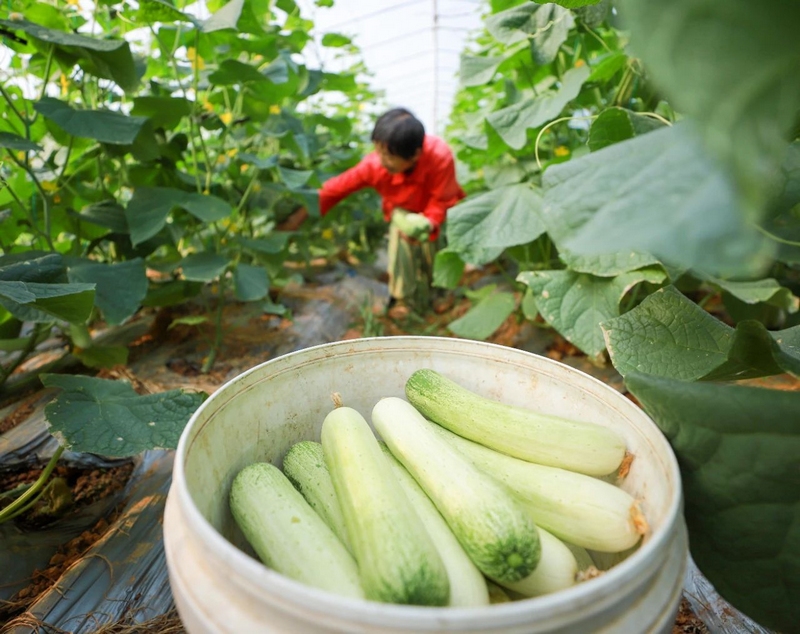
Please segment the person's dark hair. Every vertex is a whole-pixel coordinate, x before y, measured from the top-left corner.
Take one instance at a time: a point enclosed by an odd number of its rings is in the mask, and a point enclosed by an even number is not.
[[[371,140],[385,144],[389,153],[407,160],[411,159],[422,146],[425,133],[423,124],[409,111],[403,108],[395,108],[385,113],[378,118],[372,133]]]

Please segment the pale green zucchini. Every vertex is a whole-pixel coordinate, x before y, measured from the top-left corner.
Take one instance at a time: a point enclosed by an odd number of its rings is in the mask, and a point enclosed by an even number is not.
[[[539,560],[540,546],[534,523],[528,513],[504,485],[479,470],[459,452],[431,431],[429,424],[415,408],[401,398],[389,397],[380,400],[373,409],[372,420],[375,427],[394,455],[411,474],[435,505],[464,549],[478,568],[489,577],[505,581],[515,581],[527,577],[535,568]]]
[[[244,468],[234,478],[229,499],[232,515],[245,537],[261,560],[272,569],[299,582],[348,597],[364,598],[356,562],[332,531],[310,506],[279,469],[268,463],[255,463]]]
[[[556,537],[539,527],[538,532],[541,545],[541,559],[535,570],[527,577],[515,582],[503,582],[496,579],[497,583],[525,597],[535,597],[565,589],[576,584],[579,568],[576,559],[570,549]]]
[[[449,582],[446,568],[423,524],[403,491],[366,420],[353,408],[339,407],[328,414],[323,423],[321,437],[324,455],[342,511],[350,542],[353,546],[362,584],[367,598],[389,603],[443,606],[449,602]]]
[[[347,533],[340,505],[338,501],[328,468],[325,462],[321,443],[310,441],[300,441],[292,446],[286,454],[283,461],[283,472],[311,506],[334,532],[351,553],[353,552]]]
[[[465,607],[485,605],[489,605],[489,596],[485,578],[468,556],[431,500],[399,461],[393,456],[385,443],[380,443],[395,475],[435,544],[447,570],[450,584],[450,600],[448,605]]]
[[[606,475],[616,470],[626,454],[625,441],[615,432],[598,424],[574,421],[502,403],[485,398],[461,386],[433,370],[422,369],[413,373],[406,383],[405,390],[408,400],[426,417],[455,433],[503,453],[529,461],[592,475]]]
[[[636,500],[625,491],[607,482],[585,475],[566,470],[532,463],[512,457],[461,437],[426,420],[427,427],[438,437],[456,449],[477,467],[503,483],[516,494],[529,511],[537,524],[564,540],[585,548],[605,552],[619,552],[635,545],[647,529]]]

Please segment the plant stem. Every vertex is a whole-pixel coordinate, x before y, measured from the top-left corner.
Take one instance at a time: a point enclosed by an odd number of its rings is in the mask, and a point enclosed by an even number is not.
[[[7,521],[16,515],[22,510],[26,510],[30,505],[34,503],[39,492],[45,485],[56,465],[65,448],[60,445],[56,450],[42,473],[33,485],[12,503],[0,511],[0,523]]]
[[[8,94],[0,83],[0,93],[14,114],[18,117],[25,127],[26,133],[26,138],[30,139],[30,128],[29,123],[26,117],[22,115],[20,111],[16,107]]]
[[[215,336],[210,351],[203,364],[201,370],[204,374],[209,372],[215,361],[222,344],[223,333],[224,296],[225,290],[225,272],[219,276],[218,297],[218,301],[216,310],[215,327]]]
[[[18,160],[11,150],[7,149],[8,154],[14,163],[15,163],[28,174],[42,198],[43,211],[45,222],[45,227],[50,227],[50,209],[47,195],[38,179],[30,166]],[[49,233],[42,233],[36,226],[35,219],[30,217],[32,227],[34,227],[37,232],[41,234],[47,243],[51,251],[56,251]]]
[[[13,362],[8,367],[0,368],[0,386],[2,386],[8,378],[22,363],[33,351],[38,343],[38,339],[42,330],[42,325],[37,323],[34,327],[33,331],[26,342],[25,346]]]

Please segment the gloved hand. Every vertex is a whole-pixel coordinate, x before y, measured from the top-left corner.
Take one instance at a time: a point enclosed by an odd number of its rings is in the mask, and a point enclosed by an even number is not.
[[[422,214],[410,212],[401,209],[397,209],[393,211],[392,220],[392,224],[402,233],[410,238],[421,241],[424,241],[428,239],[433,228],[431,222]]]

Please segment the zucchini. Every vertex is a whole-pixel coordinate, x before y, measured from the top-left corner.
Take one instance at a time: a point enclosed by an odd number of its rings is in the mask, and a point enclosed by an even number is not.
[[[606,475],[616,470],[626,454],[625,441],[613,431],[598,424],[574,421],[487,399],[461,386],[433,370],[422,369],[413,373],[406,383],[405,390],[408,400],[426,417],[455,433],[503,453],[529,461],[592,475]]]
[[[356,562],[332,531],[308,504],[279,469],[270,463],[255,463],[244,468],[236,476],[232,484],[229,500],[232,515],[243,534],[263,563],[276,571],[302,583],[345,596],[364,598]]]
[[[604,552],[619,552],[633,547],[647,530],[636,500],[622,489],[602,480],[567,470],[537,464],[514,458],[463,438],[431,422],[425,422],[435,435],[456,449],[477,467],[503,483],[517,495],[529,511],[537,524],[564,540],[588,549]]]
[[[368,599],[389,603],[443,606],[449,602],[449,582],[446,569],[431,539],[402,489],[366,420],[353,408],[339,407],[328,414],[323,422],[321,436],[324,455],[342,511],[348,536],[359,568],[361,583]]]
[[[437,507],[461,545],[475,564],[486,576],[508,582],[526,578],[535,568],[540,558],[540,546],[534,523],[528,513],[505,486],[479,470],[459,452],[431,431],[429,424],[413,406],[399,397],[381,398],[372,411],[373,424],[394,455],[410,473]]]
[[[516,582],[507,582],[497,581],[497,583],[525,597],[535,597],[565,589],[576,584],[579,570],[577,561],[571,550],[557,538],[543,529],[537,528],[541,545],[541,558],[539,564],[530,576]]]
[[[461,607],[489,605],[489,597],[486,580],[465,552],[434,504],[400,462],[393,456],[385,442],[380,444],[397,478],[435,544],[447,570],[450,584],[450,600],[448,605]]]
[[[300,441],[292,446],[284,457],[283,462],[283,472],[311,506],[332,530],[349,551],[353,552],[347,533],[340,505],[336,495],[328,468],[325,462],[321,443],[312,441]]]

